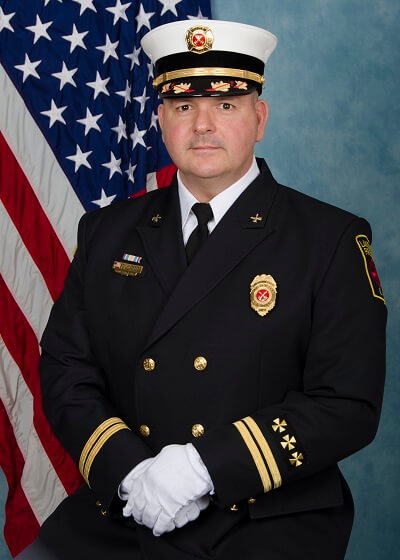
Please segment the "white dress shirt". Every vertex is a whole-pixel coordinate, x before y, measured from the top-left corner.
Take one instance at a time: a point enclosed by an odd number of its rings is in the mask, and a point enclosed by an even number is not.
[[[211,233],[227,211],[240,195],[259,174],[259,169],[254,156],[253,162],[246,174],[233,184],[211,199],[209,203],[212,209],[213,214],[213,218],[208,224],[209,233]],[[183,239],[185,246],[193,230],[197,227],[198,223],[197,219],[191,207],[195,204],[199,202],[183,183],[178,170],[177,177],[179,198],[181,211]]]

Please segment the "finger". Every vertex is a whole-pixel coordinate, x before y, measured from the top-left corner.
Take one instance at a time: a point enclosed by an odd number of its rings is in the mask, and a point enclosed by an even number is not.
[[[146,502],[144,494],[144,490],[140,482],[136,481],[132,490],[129,496],[128,502],[123,511],[124,516],[128,516],[130,511],[130,515],[132,515],[138,524],[142,524],[142,514],[144,509],[146,505]]]
[[[210,503],[210,499],[209,495],[206,495],[201,497],[197,500],[197,504],[200,510],[201,511],[202,511],[207,508]]]
[[[180,528],[187,524],[189,520],[186,513],[187,506],[183,506],[177,513],[174,519],[174,523],[176,528]]]
[[[193,521],[198,517],[200,513],[200,509],[196,502],[190,502],[186,507],[186,516],[187,514],[188,521]]]
[[[161,511],[161,506],[157,503],[151,502],[146,504],[141,517],[142,523],[152,530]]]
[[[143,485],[140,481],[135,481],[132,487],[131,493],[128,501],[131,501],[133,509],[137,511],[143,511],[145,507],[146,503],[145,493]]]
[[[163,510],[162,509],[159,515],[153,528],[153,534],[158,537],[167,532],[170,532],[175,529],[175,525],[173,520],[168,513]]]

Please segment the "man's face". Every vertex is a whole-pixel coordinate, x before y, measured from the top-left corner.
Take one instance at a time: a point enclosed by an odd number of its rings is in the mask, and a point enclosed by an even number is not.
[[[262,139],[268,113],[266,102],[258,99],[256,93],[246,95],[223,97],[198,97],[174,99],[168,98],[159,107],[159,120],[163,135],[163,140],[172,159],[180,170],[183,181],[188,188],[194,184],[198,186],[216,185],[220,191],[228,187],[245,174],[251,165],[255,143]]]

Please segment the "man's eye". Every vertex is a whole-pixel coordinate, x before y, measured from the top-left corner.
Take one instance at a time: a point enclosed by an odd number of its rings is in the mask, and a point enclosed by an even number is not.
[[[222,103],[220,104],[222,105],[220,105],[223,110],[228,111],[226,110],[231,110],[233,107],[234,106],[230,103],[226,102]]]
[[[184,104],[186,105],[181,105],[177,107],[178,111],[184,112],[189,110],[190,109],[190,105],[188,104]]]

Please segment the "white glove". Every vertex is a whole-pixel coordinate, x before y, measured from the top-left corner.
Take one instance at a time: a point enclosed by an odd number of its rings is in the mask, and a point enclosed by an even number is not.
[[[192,444],[180,445],[175,444],[164,447],[156,457],[145,460],[135,467],[124,479],[120,486],[120,498],[129,500],[123,510],[123,515],[127,517],[132,515],[137,523],[143,524],[152,529],[155,536],[182,526],[198,517],[200,511],[208,506],[209,497],[205,495],[214,490],[212,482],[208,472],[197,451]]]

